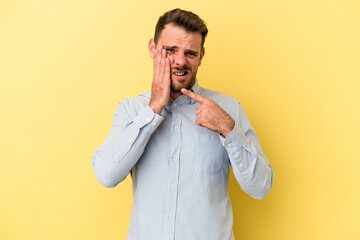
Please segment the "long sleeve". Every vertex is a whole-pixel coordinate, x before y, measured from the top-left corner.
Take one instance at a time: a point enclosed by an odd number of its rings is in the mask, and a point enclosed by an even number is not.
[[[270,191],[273,180],[273,170],[262,150],[258,138],[249,121],[240,103],[236,106],[239,108],[235,111],[238,115],[235,120],[235,127],[226,138],[220,138],[228,153],[231,167],[238,182],[242,189],[249,195],[257,199],[264,199]]]
[[[101,184],[107,187],[114,187],[119,183],[124,180],[132,168],[136,163],[143,153],[146,145],[153,133],[163,120],[162,116],[155,114],[151,108],[147,106],[142,108],[137,115],[133,110],[129,110],[129,102],[126,98],[119,105],[115,111],[111,130],[104,142],[94,154],[92,160],[93,169],[97,178]]]
[[[143,239],[156,240],[164,238],[169,239],[203,239],[212,240],[233,239],[233,215],[228,189],[230,164],[239,184],[246,193],[255,198],[262,199],[268,194],[272,184],[273,172],[271,167],[262,151],[259,141],[239,102],[232,97],[213,91],[201,88],[196,81],[192,88],[193,92],[213,100],[235,120],[235,126],[229,135],[225,138],[205,127],[198,126],[195,122],[197,118],[195,111],[200,104],[185,95],[181,95],[175,99],[170,99],[161,116],[156,114],[147,106],[151,97],[151,92],[147,92],[133,98],[126,99],[120,103],[114,114],[113,126],[107,138],[93,156],[93,169],[99,181],[107,187],[114,187],[131,173],[132,181],[133,202],[127,239]]]

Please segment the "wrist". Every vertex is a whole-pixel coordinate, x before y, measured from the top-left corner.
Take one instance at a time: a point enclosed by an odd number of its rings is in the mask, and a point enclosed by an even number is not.
[[[156,104],[154,104],[150,102],[148,105],[154,112],[155,113],[159,115],[160,115],[164,107],[162,106],[160,106]]]
[[[234,128],[235,125],[235,121],[230,117],[229,121],[224,125],[224,129],[223,132],[222,130],[220,134],[225,137],[227,137]]]

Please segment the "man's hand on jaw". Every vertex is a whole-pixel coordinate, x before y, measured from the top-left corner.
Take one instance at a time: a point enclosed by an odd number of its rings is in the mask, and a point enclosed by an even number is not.
[[[195,112],[197,116],[195,123],[201,127],[205,127],[222,135],[225,137],[231,132],[234,127],[235,123],[233,119],[217,104],[213,100],[209,99],[183,88],[180,92],[200,103],[200,107],[196,108]],[[154,72],[152,85],[151,98],[148,106],[157,114],[161,114],[164,107],[168,104],[170,96],[170,87],[171,83],[170,74],[170,61],[167,57],[167,53],[163,46],[159,46],[155,51],[154,60]]]
[[[155,53],[154,60],[154,74],[153,78],[151,95],[151,99],[149,103],[149,106],[155,113],[160,114],[165,106],[168,104],[170,95],[170,86],[171,82],[170,77],[170,61],[167,57],[166,51],[163,46],[159,46]]]
[[[201,127],[205,127],[218,133],[225,137],[231,132],[234,127],[235,123],[233,119],[216,103],[212,100],[197,94],[184,88],[180,90],[183,94],[191,98],[200,104],[200,106],[194,110],[197,117],[195,123]]]

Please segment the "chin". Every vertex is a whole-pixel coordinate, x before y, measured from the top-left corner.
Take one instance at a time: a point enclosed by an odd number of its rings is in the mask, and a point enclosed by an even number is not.
[[[173,80],[172,79],[171,90],[171,91],[176,92],[181,92],[182,87],[183,88],[187,88],[186,89],[190,90],[190,88],[194,85],[195,81],[195,77],[194,79],[187,80],[186,82],[182,83],[176,82],[176,83],[175,85]]]

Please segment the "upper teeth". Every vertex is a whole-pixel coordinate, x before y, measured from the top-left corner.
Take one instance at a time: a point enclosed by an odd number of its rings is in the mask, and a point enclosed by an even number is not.
[[[186,75],[185,74],[185,72],[176,72],[173,74],[180,76]]]

